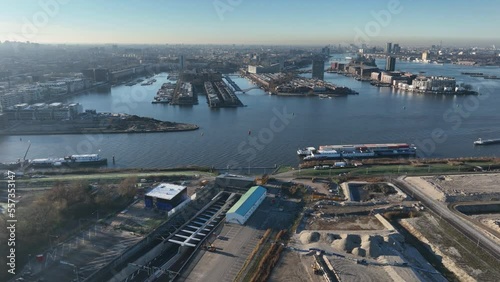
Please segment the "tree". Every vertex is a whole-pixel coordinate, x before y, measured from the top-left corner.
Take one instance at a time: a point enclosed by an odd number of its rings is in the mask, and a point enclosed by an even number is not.
[[[118,192],[120,196],[127,197],[132,197],[136,195],[137,191],[136,187],[137,179],[134,177],[128,177],[121,182],[118,187]]]

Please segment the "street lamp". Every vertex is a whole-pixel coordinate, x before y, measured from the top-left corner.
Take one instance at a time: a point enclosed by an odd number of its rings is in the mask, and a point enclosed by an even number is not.
[[[96,216],[96,220],[97,220],[95,224],[94,225],[94,232],[96,236],[97,234],[97,225],[99,221],[99,212],[97,209],[93,214],[92,212],[92,216],[95,212]]]
[[[74,268],[76,270],[74,270],[76,274],[76,281],[79,282],[79,278],[78,267],[75,265],[71,263],[61,260],[60,259],[60,264],[62,264],[70,266]]]

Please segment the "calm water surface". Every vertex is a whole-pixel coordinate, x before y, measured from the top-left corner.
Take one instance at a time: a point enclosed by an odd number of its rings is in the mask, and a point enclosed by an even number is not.
[[[471,144],[478,138],[500,138],[500,80],[489,80],[461,75],[462,71],[475,72],[500,76],[500,69],[496,67],[463,67],[459,66],[409,63],[397,61],[397,69],[416,73],[422,71],[429,75],[444,75],[455,76],[458,82],[470,83],[481,92],[481,96],[451,97],[416,94],[395,91],[389,88],[378,88],[342,75],[325,73],[325,80],[357,90],[359,95],[329,99],[269,96],[258,88],[238,96],[247,107],[232,109],[208,109],[205,96],[200,96],[198,105],[185,107],[156,104],[150,104],[156,92],[167,79],[165,72],[156,76],[157,82],[150,86],[116,86],[107,93],[90,93],[72,97],[68,101],[81,103],[85,109],[95,109],[99,112],[122,112],[164,120],[198,124],[201,130],[189,132],[169,133],[90,135],[22,136],[0,137],[0,161],[13,161],[24,156],[29,139],[32,144],[27,158],[56,157],[77,153],[98,153],[109,158],[116,156],[116,167],[136,167],[153,168],[192,165],[208,165],[218,167],[272,166],[276,164],[299,164],[295,151],[299,147],[335,144],[405,142],[417,144],[420,157],[447,157],[500,155],[500,145],[475,147]],[[242,89],[252,87],[252,83],[243,78],[232,78]],[[431,142],[433,133],[442,133],[437,142]],[[383,59],[376,62],[383,68]]]

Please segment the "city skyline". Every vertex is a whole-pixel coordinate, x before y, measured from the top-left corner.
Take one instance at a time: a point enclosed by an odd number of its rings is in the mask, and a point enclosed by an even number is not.
[[[81,1],[51,0],[36,2],[19,2],[15,3],[0,0],[2,7],[0,25],[0,41],[28,41],[42,43],[79,43],[100,44],[107,43],[130,44],[259,44],[282,45],[313,45],[351,43],[365,43],[369,45],[381,45],[385,42],[398,42],[402,44],[423,45],[438,44],[443,40],[443,46],[455,45],[487,47],[500,44],[500,38],[495,35],[495,28],[500,22],[495,13],[500,7],[500,2],[488,2],[484,5],[473,4],[467,1],[442,2],[421,1],[414,3],[393,0],[385,1],[359,1],[355,4],[347,1],[317,1],[313,4],[300,1],[276,1],[269,3],[262,0],[250,1],[221,0],[209,1],[167,1],[148,5],[135,1]],[[449,25],[442,25],[443,18],[449,21]]]

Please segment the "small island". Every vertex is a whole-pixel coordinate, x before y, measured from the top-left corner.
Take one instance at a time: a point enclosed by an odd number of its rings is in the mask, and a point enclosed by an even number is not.
[[[8,109],[2,114],[0,114],[0,135],[42,135],[65,134],[90,134],[135,133],[145,133],[164,132],[187,131],[199,129],[198,125],[156,120],[152,118],[120,113],[98,113],[94,110],[82,110],[82,106],[78,104],[71,104],[53,103],[51,104],[39,103],[34,105],[22,104],[16,105]]]

